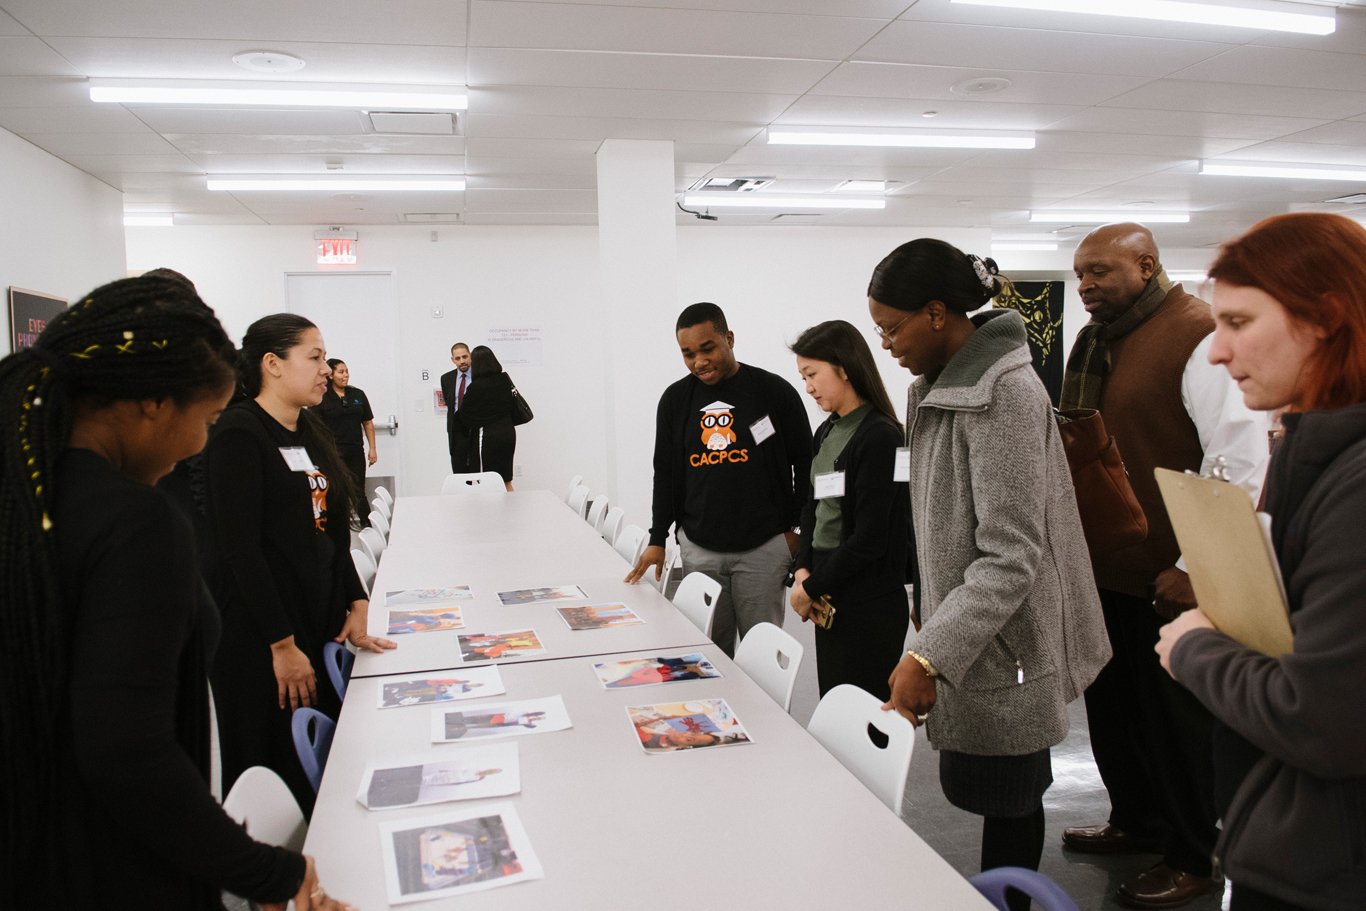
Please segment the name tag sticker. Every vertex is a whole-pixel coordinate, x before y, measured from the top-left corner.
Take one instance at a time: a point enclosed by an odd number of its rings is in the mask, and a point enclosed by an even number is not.
[[[304,472],[316,470],[316,468],[304,447],[280,447],[279,451],[290,470]]]
[[[766,415],[750,425],[750,430],[756,444],[761,443],[776,433],[770,417]]]
[[[836,471],[817,475],[814,479],[815,499],[823,499],[843,496],[845,492],[845,471]]]
[[[895,452],[893,478],[893,482],[909,482],[910,478],[910,451],[908,447],[898,447]]]

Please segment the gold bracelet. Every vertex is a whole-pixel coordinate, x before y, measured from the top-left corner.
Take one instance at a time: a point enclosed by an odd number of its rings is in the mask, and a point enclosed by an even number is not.
[[[933,678],[939,675],[938,671],[928,659],[912,650],[908,650],[906,654],[920,664],[928,677]]]

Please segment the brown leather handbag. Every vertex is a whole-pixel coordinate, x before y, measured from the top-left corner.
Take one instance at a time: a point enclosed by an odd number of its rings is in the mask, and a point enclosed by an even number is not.
[[[1146,538],[1148,527],[1144,512],[1133,491],[1116,441],[1107,431],[1100,413],[1094,409],[1074,409],[1055,413],[1073,482],[1083,531],[1092,557],[1100,556],[1140,543]]]

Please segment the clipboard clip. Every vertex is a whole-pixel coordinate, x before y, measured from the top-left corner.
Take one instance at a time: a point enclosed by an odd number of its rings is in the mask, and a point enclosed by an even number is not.
[[[1184,471],[1184,475],[1205,479],[1231,482],[1227,460],[1222,454],[1215,457],[1208,469],[1199,473],[1189,470]]]

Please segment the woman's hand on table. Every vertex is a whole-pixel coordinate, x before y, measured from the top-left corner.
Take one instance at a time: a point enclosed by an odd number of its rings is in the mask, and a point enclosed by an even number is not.
[[[904,655],[890,676],[891,699],[880,707],[885,711],[894,711],[906,718],[915,726],[919,726],[937,702],[936,684],[920,663],[908,655]]]
[[[278,707],[296,709],[302,706],[310,706],[316,702],[316,675],[308,658],[295,644],[293,635],[271,644],[272,666],[277,681]]]
[[[368,633],[368,600],[359,600],[352,602],[351,609],[340,633],[333,641],[339,642],[349,641],[355,648],[375,652],[380,652],[396,648],[396,643],[389,639],[377,636],[373,636]]]
[[[1197,607],[1180,614],[1171,622],[1160,628],[1158,641],[1154,648],[1159,657],[1161,665],[1174,678],[1170,662],[1171,652],[1182,636],[1195,629],[1215,629],[1214,625],[1202,611]]]
[[[809,569],[801,568],[794,571],[794,580],[789,601],[791,607],[801,618],[803,622],[809,621],[813,611],[814,605],[812,600],[804,588],[803,583],[810,575]]]
[[[318,879],[314,859],[305,854],[306,870],[303,882],[293,899],[295,911],[356,911],[354,906],[329,896],[322,887]],[[261,903],[260,907],[265,911],[285,911],[287,902]]]

